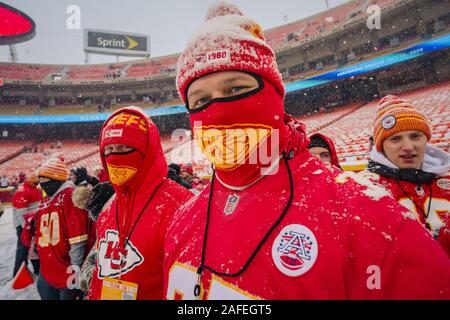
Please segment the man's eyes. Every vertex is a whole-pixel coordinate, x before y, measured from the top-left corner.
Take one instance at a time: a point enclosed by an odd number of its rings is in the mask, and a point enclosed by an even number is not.
[[[192,106],[193,107],[198,107],[196,108],[200,107],[205,104],[209,101],[209,98],[207,97],[203,97],[205,98],[201,98],[196,101]]]
[[[247,88],[248,87],[240,86],[235,86],[228,90],[228,94],[234,94],[239,92]]]
[[[237,95],[251,88],[247,86],[234,86],[230,88],[223,91],[223,95],[222,97]],[[195,102],[189,106],[192,108],[198,108],[204,105],[210,101],[212,97],[208,96],[206,96],[195,100]],[[215,97],[218,98],[222,98],[220,97]]]

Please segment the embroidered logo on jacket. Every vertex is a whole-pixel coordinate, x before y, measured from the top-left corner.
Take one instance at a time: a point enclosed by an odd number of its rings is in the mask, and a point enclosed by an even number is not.
[[[232,214],[235,210],[236,208],[240,197],[234,194],[228,197],[224,210],[224,212],[227,216],[228,215]]]
[[[279,233],[274,242],[272,248],[272,257],[275,264],[280,271],[287,276],[296,277],[304,274],[312,268],[317,258],[318,252],[318,243],[312,231],[308,228],[302,225],[292,224],[287,226]]]
[[[133,245],[131,241],[128,241],[123,251],[121,252],[118,247],[119,241],[118,232],[115,230],[106,230],[106,239],[102,239],[99,244],[98,257],[98,264],[99,268],[98,275],[99,278],[119,276],[120,273],[125,274],[144,262],[144,258],[137,248]]]

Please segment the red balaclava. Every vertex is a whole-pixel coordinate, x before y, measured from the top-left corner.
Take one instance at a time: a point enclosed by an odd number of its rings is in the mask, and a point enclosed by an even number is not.
[[[224,184],[235,187],[243,187],[255,181],[278,161],[281,153],[286,149],[288,143],[289,127],[285,124],[284,105],[283,101],[285,92],[281,76],[277,67],[275,55],[266,42],[261,28],[256,22],[244,16],[240,9],[233,5],[221,1],[212,5],[208,11],[206,23],[194,34],[186,49],[181,55],[178,62],[177,83],[179,94],[187,105],[187,92],[190,84],[200,77],[216,72],[225,71],[238,71],[245,72],[255,77],[259,84],[258,88],[245,94],[225,99],[213,99],[204,107],[191,111],[191,123],[193,136],[200,148],[215,166],[217,178]]]
[[[101,133],[100,148],[103,155],[106,145],[115,144],[125,145],[134,148],[132,151],[125,153],[113,153],[104,157],[109,178],[115,189],[122,193],[129,191],[138,177],[137,173],[141,167],[147,150],[148,138],[148,133],[149,127],[143,116],[130,110],[123,110],[122,112],[116,113],[106,121]]]
[[[105,122],[101,130],[100,138],[101,158],[103,167],[107,172],[116,192],[116,209],[119,232],[119,248],[125,248],[126,235],[130,232],[133,223],[145,207],[147,202],[157,190],[167,175],[167,164],[165,160],[160,140],[160,135],[155,125],[150,118],[140,107],[125,107],[114,112]],[[110,144],[121,144],[134,148],[131,152],[119,154],[104,155],[104,147]],[[113,255],[124,254],[123,252],[115,251]]]

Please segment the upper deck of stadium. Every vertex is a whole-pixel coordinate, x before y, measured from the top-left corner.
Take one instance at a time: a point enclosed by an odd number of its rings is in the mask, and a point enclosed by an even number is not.
[[[85,83],[103,81],[119,82],[152,78],[164,75],[169,76],[174,74],[179,53],[174,55],[110,64],[76,65],[67,65],[4,63],[0,63],[0,77],[7,83],[12,81],[47,82],[56,84]],[[372,5],[378,5],[382,12],[407,4],[417,0],[354,0],[315,15],[284,25],[270,29],[265,31],[266,39],[277,54],[291,48],[301,46],[359,23],[364,23],[368,16],[367,8]]]

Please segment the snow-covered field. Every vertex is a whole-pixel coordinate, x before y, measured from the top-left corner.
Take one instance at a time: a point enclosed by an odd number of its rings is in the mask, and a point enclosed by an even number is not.
[[[14,229],[12,218],[12,212],[11,208],[7,208],[0,220],[0,300],[40,300],[39,296],[37,292],[35,284],[31,285],[24,289],[20,290],[16,290],[12,289],[12,277],[15,254],[17,240],[15,228]],[[32,268],[30,264],[30,271]]]

